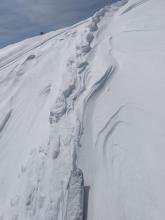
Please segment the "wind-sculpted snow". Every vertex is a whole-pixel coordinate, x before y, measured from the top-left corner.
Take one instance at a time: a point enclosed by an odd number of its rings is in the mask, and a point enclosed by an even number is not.
[[[71,27],[27,40],[5,48],[0,51],[0,220],[121,220],[164,220],[165,193],[164,188],[165,181],[164,170],[164,112],[165,108],[163,100],[165,90],[164,83],[164,40],[165,35],[163,18],[165,5],[163,0],[153,1],[123,0],[106,7],[95,13],[93,17]]]

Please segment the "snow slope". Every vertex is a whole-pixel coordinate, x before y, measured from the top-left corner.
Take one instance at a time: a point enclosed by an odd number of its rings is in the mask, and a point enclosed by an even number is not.
[[[0,50],[0,220],[160,220],[165,220],[165,164],[164,160],[165,150],[165,104],[164,100],[165,88],[165,77],[164,73],[165,65],[165,0],[130,0],[128,1],[121,1],[102,9],[91,18],[71,27],[23,41]]]

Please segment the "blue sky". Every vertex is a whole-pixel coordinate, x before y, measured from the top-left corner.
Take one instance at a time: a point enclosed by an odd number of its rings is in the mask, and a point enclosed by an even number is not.
[[[57,29],[63,27],[71,25],[81,20],[90,16],[97,10],[107,4],[114,2],[116,0],[0,0],[0,47],[3,47],[7,45],[24,39],[39,34],[41,31],[46,32]]]

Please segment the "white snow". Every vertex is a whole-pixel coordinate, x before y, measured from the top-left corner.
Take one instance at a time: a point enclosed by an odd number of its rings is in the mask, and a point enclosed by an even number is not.
[[[71,27],[26,40],[0,50],[0,220],[165,220],[165,164],[164,160],[165,150],[165,104],[164,100],[165,88],[165,77],[164,73],[165,65],[165,4],[164,0],[124,0],[105,7],[96,13],[93,17]]]

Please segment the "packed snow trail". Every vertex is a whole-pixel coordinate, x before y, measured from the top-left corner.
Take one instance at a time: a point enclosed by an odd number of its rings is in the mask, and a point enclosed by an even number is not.
[[[132,0],[128,2],[124,0],[103,8],[92,17],[74,26],[23,41],[0,50],[0,220],[85,220],[136,220],[164,220],[165,192],[164,133],[165,127],[165,106],[163,100],[165,92],[164,82],[165,34],[165,23],[164,18],[165,4],[163,0]]]

